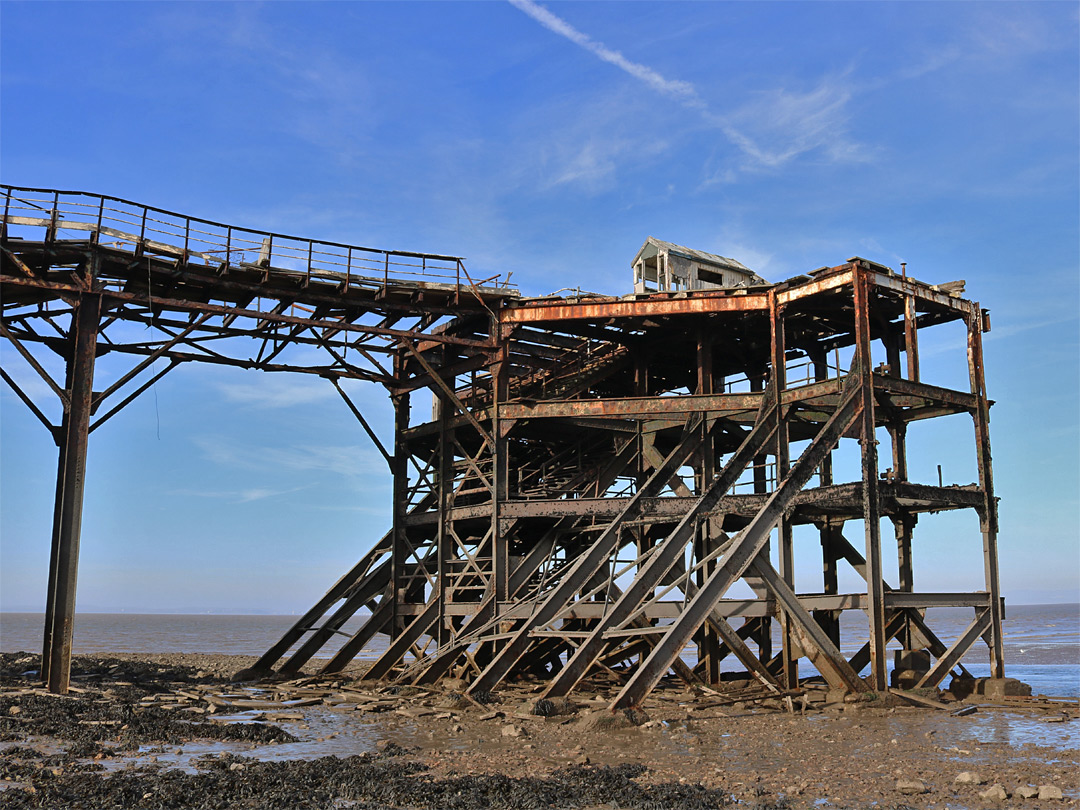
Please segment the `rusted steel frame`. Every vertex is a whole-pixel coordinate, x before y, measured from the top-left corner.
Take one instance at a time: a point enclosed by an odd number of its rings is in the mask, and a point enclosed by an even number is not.
[[[6,247],[0,247],[3,253],[4,257],[8,259],[17,269],[29,278],[36,278],[37,276],[15,253]]]
[[[444,602],[451,602],[455,600],[455,591],[465,589],[480,587],[487,589],[492,573],[490,566],[484,569],[485,559],[489,560],[492,552],[492,538],[493,530],[490,525],[479,540],[473,535],[469,535],[463,540],[456,530],[451,521],[447,520],[446,534],[453,543],[447,547],[452,548],[457,556],[449,557],[447,565],[452,563],[456,567],[464,562],[464,568],[454,572],[454,582],[444,589]]]
[[[379,604],[365,623],[335,654],[319,671],[322,674],[340,672],[366,645],[376,633],[385,632],[393,637],[395,617],[395,607],[397,600],[392,596],[392,586],[388,593],[380,600]]]
[[[388,553],[391,535],[387,534],[344,575],[302,616],[292,626],[282,637],[260,657],[253,668],[259,671],[269,671],[297,640],[312,628],[314,622],[324,615],[331,606],[340,599],[348,597],[369,574],[372,566],[379,557]],[[389,582],[389,569],[387,565],[385,581]],[[332,630],[326,637],[330,637]]]
[[[304,367],[293,365],[276,364],[272,365],[257,364],[249,360],[232,358],[209,350],[188,337],[181,342],[198,348],[198,353],[174,351],[165,351],[161,356],[172,361],[181,362],[190,361],[265,371],[285,371],[326,376],[332,375],[346,378],[367,380],[379,383],[387,383],[388,379],[370,371],[356,367],[349,369],[341,369],[330,366]],[[110,343],[107,348],[111,352],[144,356],[154,353],[154,349],[143,345]]]
[[[441,394],[445,404],[452,404],[472,425],[484,440],[493,446],[495,441],[480,422],[457,396],[452,387],[434,369],[409,340],[402,340],[401,345],[409,351],[429,376],[436,387],[436,392]]]
[[[391,569],[389,558],[372,566],[378,557],[386,554],[387,549],[383,547],[381,553],[368,555],[365,572],[342,590],[343,602],[319,627],[311,627],[323,615],[334,601],[319,600],[327,604],[317,615],[309,617],[294,640],[298,640],[304,632],[312,631],[310,635],[298,649],[283,663],[279,670],[282,674],[291,675],[299,673],[304,666],[358,610],[380,594],[388,591]],[[287,650],[291,643],[278,654],[279,659]],[[264,665],[270,666],[278,659],[274,658]]]
[[[714,608],[706,618],[706,623],[719,637],[729,652],[735,655],[751,675],[770,691],[776,692],[781,689],[781,685],[768,669],[748,647],[739,632],[734,629],[720,611]],[[693,599],[699,588],[691,580],[687,585],[687,597]],[[724,657],[718,652],[718,659]]]
[[[416,498],[424,499],[434,494],[434,485],[428,474],[431,469],[431,464],[429,460],[425,462],[425,466],[421,468],[416,462],[416,458],[411,455],[408,461],[417,472],[417,479],[415,483],[411,483],[406,490],[407,503],[412,504]],[[426,520],[422,523],[407,519],[413,516],[415,510],[410,510],[405,522],[405,526],[428,525],[433,521]],[[427,514],[437,515],[437,511],[433,507]]]
[[[330,381],[342,398],[350,410],[360,423],[362,427],[374,444],[387,463],[389,467],[393,468],[393,459],[360,411],[344,391],[341,387],[338,379],[331,377]]]
[[[690,686],[696,686],[703,685],[703,680],[694,673],[693,669],[679,658],[673,664],[673,670],[678,677]],[[638,629],[648,628],[651,624],[643,615],[632,618],[630,624]],[[614,582],[609,582],[609,599],[616,601],[622,596],[622,592]],[[656,642],[656,638],[646,635],[640,638],[651,648]],[[599,655],[593,665],[608,669],[604,663],[605,655]],[[570,654],[571,660],[576,654],[576,650]]]
[[[477,353],[443,369],[446,376],[450,378],[486,367],[492,362],[487,353]],[[426,387],[430,388],[433,381],[428,374],[410,377],[406,380],[396,383],[391,389],[396,393],[402,393]]]
[[[563,696],[571,691],[603,652],[606,645],[605,632],[626,622],[639,608],[667,572],[680,560],[703,514],[714,507],[741,475],[754,456],[775,433],[779,419],[775,385],[771,385],[762,400],[757,421],[754,428],[670,534],[656,546],[650,558],[640,569],[602,619],[596,624],[558,675],[550,682],[543,693],[544,697]]]
[[[406,540],[406,518],[409,488],[408,465],[411,455],[403,434],[410,421],[410,394],[404,394],[393,397],[395,415],[394,430],[393,481],[393,523],[391,533],[391,577],[390,582],[391,636],[395,635],[398,625],[397,606],[402,598],[402,579]],[[400,372],[404,363],[403,350],[395,355],[395,370]]]
[[[372,665],[364,675],[365,679],[378,680],[386,676],[408,651],[419,638],[429,631],[434,624],[439,621],[442,601],[441,594],[435,593],[431,598],[421,614],[415,617],[403,631],[394,638],[383,653]]]
[[[169,365],[149,378],[114,407],[93,422],[90,426],[90,432],[94,431],[124,408],[169,372],[179,365],[181,361],[171,360]]]
[[[912,543],[913,529],[917,520],[917,516],[909,513],[902,513],[891,516],[897,548],[899,580],[898,584],[901,591],[910,592],[914,591],[914,568],[912,554]],[[913,635],[910,630],[910,623],[905,620],[904,627],[900,640],[902,645],[905,650],[913,649]]]
[[[731,413],[754,412],[759,407],[760,396],[751,394],[714,394],[704,396],[696,395],[611,399],[571,400],[552,402],[539,401],[531,403],[509,402],[503,405],[503,417],[515,419],[536,419],[558,417],[590,417],[601,416],[616,417],[697,413],[702,412]]]
[[[444,675],[470,644],[481,640],[477,633],[483,631],[494,616],[497,604],[493,592],[489,591],[477,606],[475,611],[459,630],[456,638],[425,662],[417,662],[423,669],[412,681],[418,684],[433,683]],[[510,577],[509,592],[512,598],[548,558],[554,546],[557,535],[574,524],[574,519],[563,519],[532,547]]]
[[[782,306],[816,295],[845,287],[852,283],[853,277],[851,265],[849,264],[833,268],[834,272],[808,282],[784,289],[775,292],[777,303]]]
[[[938,405],[944,404],[958,408],[964,411],[972,412],[978,408],[978,402],[977,397],[969,393],[952,390],[919,382],[913,382],[896,377],[885,375],[875,375],[873,381],[875,391],[890,394],[897,394],[905,398],[920,399],[928,403]],[[901,399],[897,402],[905,402],[905,399]]]
[[[57,324],[57,320],[73,314],[77,305],[77,300],[64,308],[50,309],[39,309],[37,304],[12,304],[8,302],[7,311],[4,312],[2,321],[9,329],[16,326],[26,331],[21,335],[24,340],[30,340],[34,342],[44,342],[46,339],[34,332],[31,323],[37,321],[43,321],[51,327],[58,337],[62,339],[66,337],[66,331]],[[40,303],[50,305],[56,302],[70,303],[58,296]],[[116,319],[111,317],[103,319],[99,334]],[[21,312],[14,312],[18,308]]]
[[[917,516],[907,513],[898,513],[891,517],[897,542],[898,554],[899,579],[898,586],[900,591],[911,592],[915,589],[913,579],[914,569],[912,555],[912,541],[913,529],[917,520]]]
[[[970,315],[976,311],[970,301],[962,298],[954,298],[950,295],[933,290],[929,285],[913,279],[896,276],[889,276],[883,273],[863,268],[862,272],[866,275],[870,284],[890,291],[901,296],[912,296],[961,315]]]
[[[105,390],[94,395],[92,407],[94,411],[111,395],[144,370],[155,362],[157,358],[164,354],[175,345],[186,337],[211,316],[204,315],[199,319],[193,322],[179,335],[172,336],[171,340],[166,341],[156,350],[150,354],[142,361],[117,380]]]
[[[57,431],[59,430],[59,426],[54,426],[26,393],[17,384],[4,369],[0,366],[0,376],[26,405],[31,411],[47,429],[55,442],[58,441]]]
[[[760,403],[760,392],[734,394],[688,395],[652,397],[628,397],[615,399],[509,402],[504,405],[503,417],[517,419],[612,417],[659,416],[700,412],[708,412],[712,415],[754,414]],[[817,402],[824,406],[834,405],[839,394],[840,384],[838,380],[828,380],[786,390],[781,398],[784,406],[805,402]]]
[[[610,708],[616,710],[638,704],[656,685],[716,603],[739,578],[765,546],[773,529],[796,495],[807,482],[824,457],[861,413],[862,389],[858,372],[848,375],[841,401],[836,411],[792,467],[787,476],[776,488],[753,520],[739,535],[724,559],[688,603],[679,617],[613,701]]]
[[[342,355],[350,349],[359,354],[390,381],[392,377],[392,372],[385,368],[374,356],[373,352],[390,353],[385,351],[385,347],[364,346],[360,338],[350,343],[341,344]],[[324,335],[317,340],[326,350],[336,357],[330,337]],[[341,361],[345,366],[344,356]]]
[[[871,294],[870,273],[857,267],[854,284],[854,304],[856,347],[855,361],[860,367],[863,403],[860,436],[867,573],[866,579],[868,603],[869,635],[871,650],[871,677],[876,691],[884,691],[887,687],[887,675],[884,590],[883,586],[880,538],[881,504],[880,504],[875,412],[875,395],[872,369],[870,319]]]
[[[148,258],[147,263],[173,278],[178,278],[195,289],[215,293],[220,297],[222,292],[240,293],[254,297],[261,297],[271,300],[286,298],[308,306],[322,305],[335,308],[348,309],[352,308],[377,312],[398,311],[414,316],[419,307],[443,317],[461,313],[461,308],[448,303],[451,296],[448,291],[425,290],[427,300],[419,300],[418,291],[406,282],[390,291],[403,293],[409,300],[396,300],[390,295],[382,295],[374,289],[354,287],[346,291],[326,281],[305,287],[296,285],[290,275],[281,276],[279,268],[260,269],[259,273],[264,277],[257,281],[238,280],[234,274],[228,282],[213,271],[199,272],[200,268],[188,265],[177,271],[174,263]],[[111,256],[112,262],[125,261],[129,254],[120,254]],[[432,303],[433,293],[442,293],[443,303]],[[127,276],[117,273],[115,280],[125,282],[129,280]],[[242,266],[242,270],[251,271],[251,266]]]
[[[934,687],[959,663],[963,656],[980,636],[992,629],[992,612],[994,601],[989,609],[977,612],[974,620],[948,649],[942,654],[931,668],[917,683],[917,687]],[[992,677],[1004,677],[998,675]]]
[[[623,594],[615,582],[633,569],[641,567],[655,553],[657,546],[642,550],[638,543],[625,543],[614,551],[614,557],[590,579],[576,596],[575,601],[569,603],[553,616],[549,624],[553,624],[557,621],[581,618],[575,609],[578,604],[604,604],[604,616],[606,616],[609,605],[615,604]],[[630,617],[605,629],[606,637],[613,637],[630,624]],[[636,557],[619,559],[620,554],[626,547],[633,547]],[[627,616],[632,616],[635,611],[630,609]],[[685,572],[685,566],[677,566]],[[582,637],[587,637],[589,633],[585,632]]]
[[[985,389],[982,335],[984,328],[982,310],[974,304],[972,315],[966,320],[968,361],[971,390],[979,405],[973,413],[980,489],[985,500],[980,513],[980,526],[983,540],[984,580],[990,599],[989,613],[991,637],[990,648],[992,677],[1004,678],[1004,661],[1002,639],[1002,601],[1000,597],[999,567],[997,542],[998,532],[997,500],[994,493],[992,459],[989,430],[989,404]]]
[[[917,605],[905,605],[895,597],[906,595],[902,592],[892,591],[885,596],[889,615],[886,625],[886,639],[898,638],[906,649],[928,649],[935,657],[940,658],[946,653],[946,647],[928,628],[919,612],[928,606],[944,603],[948,606],[967,607],[985,607],[987,600],[963,600],[952,594],[935,595],[931,594],[908,594]],[[849,664],[857,673],[870,663],[870,646],[867,641],[849,660]],[[954,665],[966,676],[971,676],[958,660]],[[974,606],[969,602],[978,602]]]
[[[652,442],[652,437],[643,434],[641,457],[642,461],[652,468],[655,469],[662,465],[664,457]],[[670,487],[677,497],[689,499],[694,497],[691,491],[682,480],[676,477],[671,482]]]
[[[776,289],[770,291],[770,339],[772,380],[781,402],[787,387],[786,360],[785,305],[778,303]],[[782,612],[779,617],[781,629],[783,680],[785,688],[798,688],[798,662],[795,654],[788,613]],[[790,586],[794,586],[793,540],[790,519],[782,514],[777,527],[780,576]],[[778,482],[786,475],[790,462],[789,447],[788,414],[785,410],[778,421],[775,437],[775,452],[776,478]]]
[[[204,313],[199,327],[201,334],[186,336],[183,340],[188,345],[201,347],[202,343],[240,338],[261,339],[261,330],[230,327],[209,323],[208,319],[218,313]],[[182,320],[161,315],[150,316],[146,310],[114,309],[114,315],[102,326],[103,338],[107,327],[117,321],[152,326],[169,335],[174,335],[171,329],[186,329],[191,323],[190,319]],[[366,337],[361,333],[351,344],[343,340],[336,344],[313,333],[311,338],[298,333],[290,337],[290,344],[317,346],[329,349],[336,346],[342,349],[352,349],[360,352],[384,374],[387,382],[392,382],[391,374],[371,357],[369,352],[391,354],[396,350],[391,346],[361,346],[359,342]],[[125,345],[108,341],[111,349]],[[266,359],[259,361],[259,365],[268,365]],[[249,365],[254,365],[256,361],[247,361]],[[379,336],[365,336],[371,339]]]
[[[287,335],[283,336],[277,333],[277,325],[268,320],[264,319],[256,322],[255,330],[263,333],[258,351],[255,358],[256,362],[260,362],[264,359],[262,355],[271,341],[276,345],[265,359],[268,363],[288,346],[295,337],[311,327],[299,325],[292,325],[291,330]],[[274,315],[282,314],[295,304],[295,300],[278,300],[270,312]]]
[[[944,653],[945,647],[918,612],[908,611],[908,633],[912,642],[927,648],[936,656]],[[868,575],[866,560],[844,535],[841,530],[836,530],[833,537],[834,546],[838,554],[848,561],[854,570],[865,580]],[[883,590],[887,593],[897,593],[883,580]],[[918,599],[920,595],[913,595],[912,598]],[[886,597],[887,606],[892,606]]]
[[[960,607],[986,609],[989,603],[987,595],[981,592],[969,593],[908,593],[893,591],[888,594],[887,610],[890,614],[897,611],[914,611],[917,617],[919,611],[931,607]],[[727,620],[738,618],[768,618],[776,613],[776,601],[770,594],[767,598],[720,598],[709,615]],[[827,611],[864,610],[866,605],[866,593],[847,593],[843,594],[800,594],[800,603],[809,611]],[[650,620],[677,618],[682,611],[682,600],[670,601],[662,600],[646,602],[641,613]],[[579,600],[564,614],[569,618],[585,620],[600,620],[608,607],[602,602],[583,602]],[[526,615],[532,605],[509,601],[501,606],[503,618],[510,620]],[[691,591],[689,599],[696,595],[696,586],[692,582],[687,586]],[[933,645],[921,639],[919,644],[930,649]],[[740,638],[748,634],[739,630]]]
[[[705,621],[705,626],[725,641],[751,674],[772,691],[779,691],[780,684],[743,642],[718,609],[714,608]],[[664,617],[658,616],[652,607],[662,605],[663,595],[676,587],[683,588],[687,598],[693,599],[699,588],[685,570],[675,578],[670,575],[681,567],[681,558],[659,580],[668,586],[655,597],[651,596],[637,607],[638,614],[630,621],[619,622],[615,627],[624,627],[629,624],[636,628],[648,628],[657,633],[664,633],[664,627],[650,627],[650,619],[661,618],[677,618],[678,611]],[[678,676],[689,683],[696,683],[693,673],[677,656],[671,665]],[[721,554],[732,541],[729,541],[696,566],[696,570],[710,570],[711,561]],[[595,603],[583,603],[579,600],[572,609],[572,614],[579,618],[588,618],[588,607],[595,607]],[[604,632],[605,639],[615,638],[634,632],[630,630],[615,629]],[[655,637],[645,637],[648,647],[655,646],[659,639]],[[606,609],[596,618],[602,621],[607,617]],[[618,594],[618,587],[611,585],[611,590]],[[609,653],[604,652],[598,657],[597,662]],[[672,603],[667,603],[673,608],[681,607]]]
[[[207,228],[212,228],[229,232],[237,231],[254,236],[266,236],[307,245],[314,245],[352,250],[379,256],[394,256],[451,262],[461,262],[463,257],[435,254],[379,249],[313,239],[252,229],[241,228],[218,222],[194,217],[112,196],[80,191],[24,187],[0,184],[9,201],[13,192],[54,195],[54,212],[61,196],[86,198],[96,202],[85,207],[99,209],[98,227],[102,218],[100,213],[105,201],[131,207],[143,211],[144,221],[147,213],[184,220],[188,228],[194,223]],[[7,221],[9,214],[9,209],[6,205],[4,216]]]
[[[746,649],[748,656],[754,663],[747,667],[753,666],[764,671],[766,680],[775,682],[775,677],[750,649],[746,642],[747,638],[753,640],[755,625],[754,617],[744,610],[738,611],[736,618],[742,618],[744,622],[736,629],[728,621],[728,626],[732,629],[738,642]],[[721,661],[733,652],[725,642],[721,644],[720,655]],[[726,600],[722,600],[712,615],[719,616],[726,621],[733,617],[722,615],[720,608]],[[752,604],[757,605],[757,600],[747,600]],[[764,609],[761,615],[766,615]],[[729,600],[733,602],[738,600]]]
[[[492,495],[491,532],[493,539],[492,594],[495,605],[511,596],[511,564],[509,550],[509,534],[516,521],[508,521],[503,514],[503,506],[510,497],[510,444],[508,440],[509,427],[514,423],[504,417],[504,405],[510,390],[510,372],[509,345],[513,331],[512,327],[504,328],[499,322],[496,314],[492,313],[490,329],[498,341],[490,378],[492,403],[490,412],[493,441],[489,444],[492,454],[492,472],[491,491]]]
[[[403,541],[403,566],[399,569],[402,579],[399,585],[398,604],[421,602],[424,587],[435,587],[437,583],[437,576],[432,570],[432,564],[437,562],[434,556],[435,540],[426,536],[418,537],[414,543],[406,532]]]
[[[469,688],[470,693],[490,689],[499,683],[525,653],[531,643],[529,634],[532,629],[547,624],[600,569],[607,561],[618,543],[621,527],[624,522],[637,516],[641,500],[658,495],[685,462],[700,447],[703,433],[698,429],[700,417],[695,417],[689,422],[679,443],[669,454],[661,467],[657,469],[629,500],[620,513],[561,577],[558,583],[548,592],[543,601],[505,644],[493,660]]]
[[[100,295],[88,293],[83,295],[71,325],[70,353],[67,359],[67,406],[61,434],[59,474],[57,488],[43,652],[42,678],[46,680],[49,692],[66,695],[69,683],[86,460],[92,398],[96,346],[102,303]]]
[[[495,487],[493,481],[480,468],[477,461],[491,445],[482,443],[475,457],[470,455],[457,439],[452,439],[452,443],[460,452],[465,463],[467,470],[456,490],[460,491],[469,480],[469,471],[474,476],[481,487],[494,495]],[[449,422],[442,415],[446,409],[442,408],[439,414],[444,421]],[[494,464],[498,464],[498,459],[490,456]]]
[[[880,487],[883,509],[891,514],[904,514],[916,509],[931,511],[982,507],[983,496],[974,485],[965,488],[928,486],[915,484],[882,482]],[[616,515],[626,502],[626,496],[605,498],[540,499],[514,500],[503,505],[504,514],[515,518],[570,516],[603,518]],[[799,522],[817,522],[824,516],[813,512],[815,506],[823,503],[855,508],[857,512],[844,516],[844,520],[856,519],[861,513],[862,487],[858,482],[806,489],[797,495],[793,505],[801,509],[795,516]],[[641,508],[641,516],[661,522],[673,522],[679,519],[690,502],[687,498],[677,496],[646,499]],[[727,514],[753,515],[751,511],[765,502],[766,494],[727,494],[716,509]],[[456,507],[454,517],[458,520],[487,515],[488,505]],[[929,500],[928,505],[911,507],[896,504],[901,499]],[[422,516],[418,516],[417,523],[422,522]]]
[[[747,312],[768,310],[767,296],[759,294],[731,295],[702,294],[698,293],[682,298],[670,298],[654,297],[632,301],[612,299],[602,302],[580,302],[530,303],[520,306],[507,307],[499,312],[499,320],[505,324],[536,323],[578,320],[601,321],[609,319],[722,312]]]
[[[821,627],[801,603],[799,598],[763,555],[758,555],[751,563],[751,567],[764,581],[783,612],[787,613],[792,621],[792,627],[801,638],[803,651],[831,685],[835,688],[844,688],[853,692],[865,692],[868,688]]]
[[[272,316],[264,311],[170,298],[155,295],[152,300],[154,307],[182,312],[203,312],[235,318],[266,319],[276,323],[312,326],[324,326],[324,321],[282,314]],[[372,335],[392,339],[411,339],[418,336],[415,332],[379,328],[374,326],[334,321],[334,327],[346,332]],[[75,295],[83,291],[75,286],[2,275],[0,279],[0,284],[9,284]],[[424,340],[478,348],[490,348],[489,342],[444,335],[423,334]],[[145,296],[115,290],[103,289],[100,294],[109,300],[146,305],[148,300]],[[254,291],[268,297],[267,292],[256,286]],[[367,310],[376,310],[378,306],[369,306]]]
[[[0,334],[9,341],[50,388],[57,395],[65,409],[70,406],[69,393],[57,383],[53,379],[27,348],[23,346],[21,341],[0,321]]]
[[[441,645],[446,643],[446,618],[444,607],[450,595],[448,586],[449,574],[450,545],[452,540],[449,513],[453,504],[454,490],[454,447],[456,443],[453,434],[447,429],[446,408],[440,406],[440,432],[437,452],[438,458],[438,465],[436,473],[436,490],[438,517],[436,541],[437,565],[437,582],[432,594],[437,603],[435,620],[438,629],[437,644]]]
[[[904,294],[904,303],[905,348],[907,368],[907,379],[912,382],[920,382],[920,375],[918,341],[918,329],[916,304],[914,296],[910,294]]]
[[[885,636],[887,641],[904,634],[908,623],[907,610],[895,610],[888,616],[885,626]],[[867,641],[860,648],[848,661],[850,668],[857,673],[862,671],[870,662],[871,645]],[[905,644],[905,649],[909,649]]]

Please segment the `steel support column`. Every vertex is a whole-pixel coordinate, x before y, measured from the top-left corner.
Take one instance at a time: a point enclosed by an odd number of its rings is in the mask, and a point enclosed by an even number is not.
[[[67,360],[67,391],[69,403],[60,432],[58,473],[41,674],[51,693],[64,694],[68,692],[72,642],[87,449],[91,411],[96,348],[101,311],[101,295],[83,292],[73,315]]]
[[[405,520],[408,509],[408,464],[409,450],[405,435],[410,419],[410,399],[408,393],[393,397],[395,415],[393,468],[393,522],[391,546],[390,580],[391,616],[391,636],[396,636],[401,624],[398,607],[404,598],[404,566],[406,551]],[[399,355],[398,369],[402,366]]]
[[[973,315],[966,318],[968,359],[971,393],[977,397],[978,406],[973,415],[980,489],[983,493],[984,503],[980,516],[981,529],[983,540],[985,587],[990,596],[989,623],[990,637],[991,675],[997,678],[1004,678],[1004,664],[1002,640],[1002,627],[1003,613],[1000,592],[997,539],[998,531],[997,503],[994,492],[989,430],[989,404],[985,390],[982,338],[984,315],[976,304]]]
[[[856,371],[848,380],[836,410],[793,466],[789,474],[775,490],[761,509],[728,550],[723,561],[671,625],[661,640],[612,702],[609,709],[617,710],[638,704],[652,689],[668,669],[697,628],[712,610],[715,604],[744,573],[756,557],[763,552],[770,534],[794,498],[839,439],[852,426],[860,412],[862,383]]]
[[[777,304],[775,291],[770,292],[771,347],[771,363],[775,389],[780,403],[787,386],[784,309]],[[780,612],[782,681],[786,688],[796,688],[798,684],[798,659],[792,634],[790,613]],[[782,516],[777,525],[778,543],[779,574],[788,586],[794,590],[794,572],[792,527],[786,516]],[[785,411],[781,405],[775,439],[775,473],[777,485],[787,475],[789,464],[789,434]]]

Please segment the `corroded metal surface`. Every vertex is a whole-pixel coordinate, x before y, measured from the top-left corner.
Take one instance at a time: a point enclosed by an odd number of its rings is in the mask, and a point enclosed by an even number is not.
[[[259,670],[299,673],[355,614],[368,618],[321,670],[336,672],[381,634],[388,639],[370,677],[427,684],[453,673],[475,697],[525,672],[546,678],[545,696],[565,695],[598,672],[620,684],[612,709],[638,705],[666,677],[711,684],[725,676],[725,658],[773,692],[797,688],[809,662],[830,686],[852,692],[886,688],[888,648],[929,652],[933,663],[918,679],[929,686],[962,669],[961,658],[982,637],[990,646],[993,675],[1003,676],[997,538],[981,336],[989,321],[976,303],[958,297],[955,285],[930,286],[859,258],[772,286],[627,296],[526,299],[490,280],[475,285],[458,258],[371,250],[244,231],[89,195],[7,188],[3,240],[3,335],[63,402],[65,422],[55,427],[5,370],[3,377],[52,431],[62,451],[49,612],[50,689],[65,689],[86,436],[162,374],[152,361],[215,363],[381,383],[396,411],[393,442],[382,443],[353,402],[338,389],[388,463],[393,482],[393,524],[382,538],[357,538],[371,549],[259,660]],[[918,521],[947,510],[974,510],[982,531],[984,589],[973,593],[920,593],[913,543]],[[909,481],[908,424],[958,413],[972,418],[977,482]],[[918,353],[920,334],[952,321],[967,330],[967,378],[941,386],[922,379]],[[132,369],[87,399],[95,342],[96,348],[133,356]],[[949,646],[937,637],[924,609],[952,605],[974,611],[969,630]],[[866,612],[870,640],[852,656],[842,653],[839,616],[846,609]],[[796,588],[796,554],[807,555],[807,534],[820,557],[821,588]],[[60,348],[69,370],[63,383],[51,379],[34,357],[39,347]],[[898,575],[891,585],[882,558],[881,521],[893,522]],[[838,569],[846,564],[866,583],[855,593],[840,593]],[[285,359],[294,344],[320,349],[325,359],[297,364]],[[157,326],[157,340],[121,333],[118,323]],[[120,403],[94,421],[99,406],[116,398]]]

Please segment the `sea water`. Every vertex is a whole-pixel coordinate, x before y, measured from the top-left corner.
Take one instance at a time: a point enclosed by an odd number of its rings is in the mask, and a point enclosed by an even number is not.
[[[256,615],[98,614],[76,614],[73,650],[74,654],[131,653],[192,653],[259,656],[271,646],[299,619],[293,615]],[[1033,693],[1064,697],[1080,697],[1080,604],[1008,605],[1003,636],[1006,674],[1032,685]],[[42,645],[44,615],[31,613],[0,613],[0,652],[39,651]],[[947,646],[957,638],[975,617],[971,608],[932,608],[927,611],[927,623]],[[844,611],[841,624],[844,654],[853,655],[867,639],[866,616],[858,611]],[[986,645],[978,641],[962,663],[975,676],[989,675],[989,657]],[[319,653],[317,657],[329,658],[366,619],[363,615],[351,618]],[[358,656],[359,661],[376,659],[385,648],[386,638],[378,634]],[[805,661],[800,664],[800,674],[807,675],[812,671]],[[725,668],[737,667],[737,662],[729,657]],[[685,656],[692,665],[694,653],[689,648]]]

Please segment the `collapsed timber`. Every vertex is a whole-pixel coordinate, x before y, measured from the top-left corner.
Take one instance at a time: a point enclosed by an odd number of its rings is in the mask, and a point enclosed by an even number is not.
[[[982,349],[989,314],[951,285],[934,286],[859,257],[775,284],[751,282],[728,288],[523,299],[512,288],[474,283],[455,258],[377,251],[245,231],[91,195],[6,187],[3,242],[4,336],[59,397],[65,415],[54,425],[6,371],[3,377],[51,430],[61,450],[43,670],[52,691],[66,691],[87,436],[165,372],[190,361],[317,375],[334,385],[386,461],[393,484],[392,528],[245,675],[297,677],[355,615],[367,616],[319,671],[337,673],[381,635],[385,648],[367,671],[367,678],[420,689],[457,678],[467,699],[479,700],[523,677],[539,679],[537,705],[568,697],[590,678],[608,678],[618,686],[607,705],[613,713],[636,709],[667,676],[704,693],[735,676],[780,699],[798,691],[807,661],[839,694],[886,693],[889,648],[895,652],[894,685],[932,690],[949,677],[969,678],[961,659],[981,640],[987,642],[993,679],[1004,679],[994,491]],[[977,516],[983,587],[974,593],[917,591],[913,538],[918,521],[955,509]],[[908,459],[908,427],[949,416],[971,420],[973,482],[911,480],[927,459]],[[919,341],[950,323],[962,329],[960,376],[928,383],[920,367]],[[382,384],[396,413],[393,441],[383,443],[339,383],[350,378]],[[972,610],[970,625],[948,645],[934,630],[925,610],[945,606]],[[823,578],[820,593],[797,590],[795,553],[816,546]],[[103,355],[143,358],[103,390],[94,391],[94,366]],[[847,610],[865,614],[869,641],[845,655],[840,617]],[[58,351],[67,366],[64,386],[51,379],[31,349]],[[881,521],[893,524],[896,568],[886,579]],[[93,420],[101,403],[140,377],[145,381],[110,411]],[[844,565],[863,583],[855,592],[841,592]],[[416,404],[425,389],[434,398],[430,415]],[[439,282],[422,276],[442,266]]]

